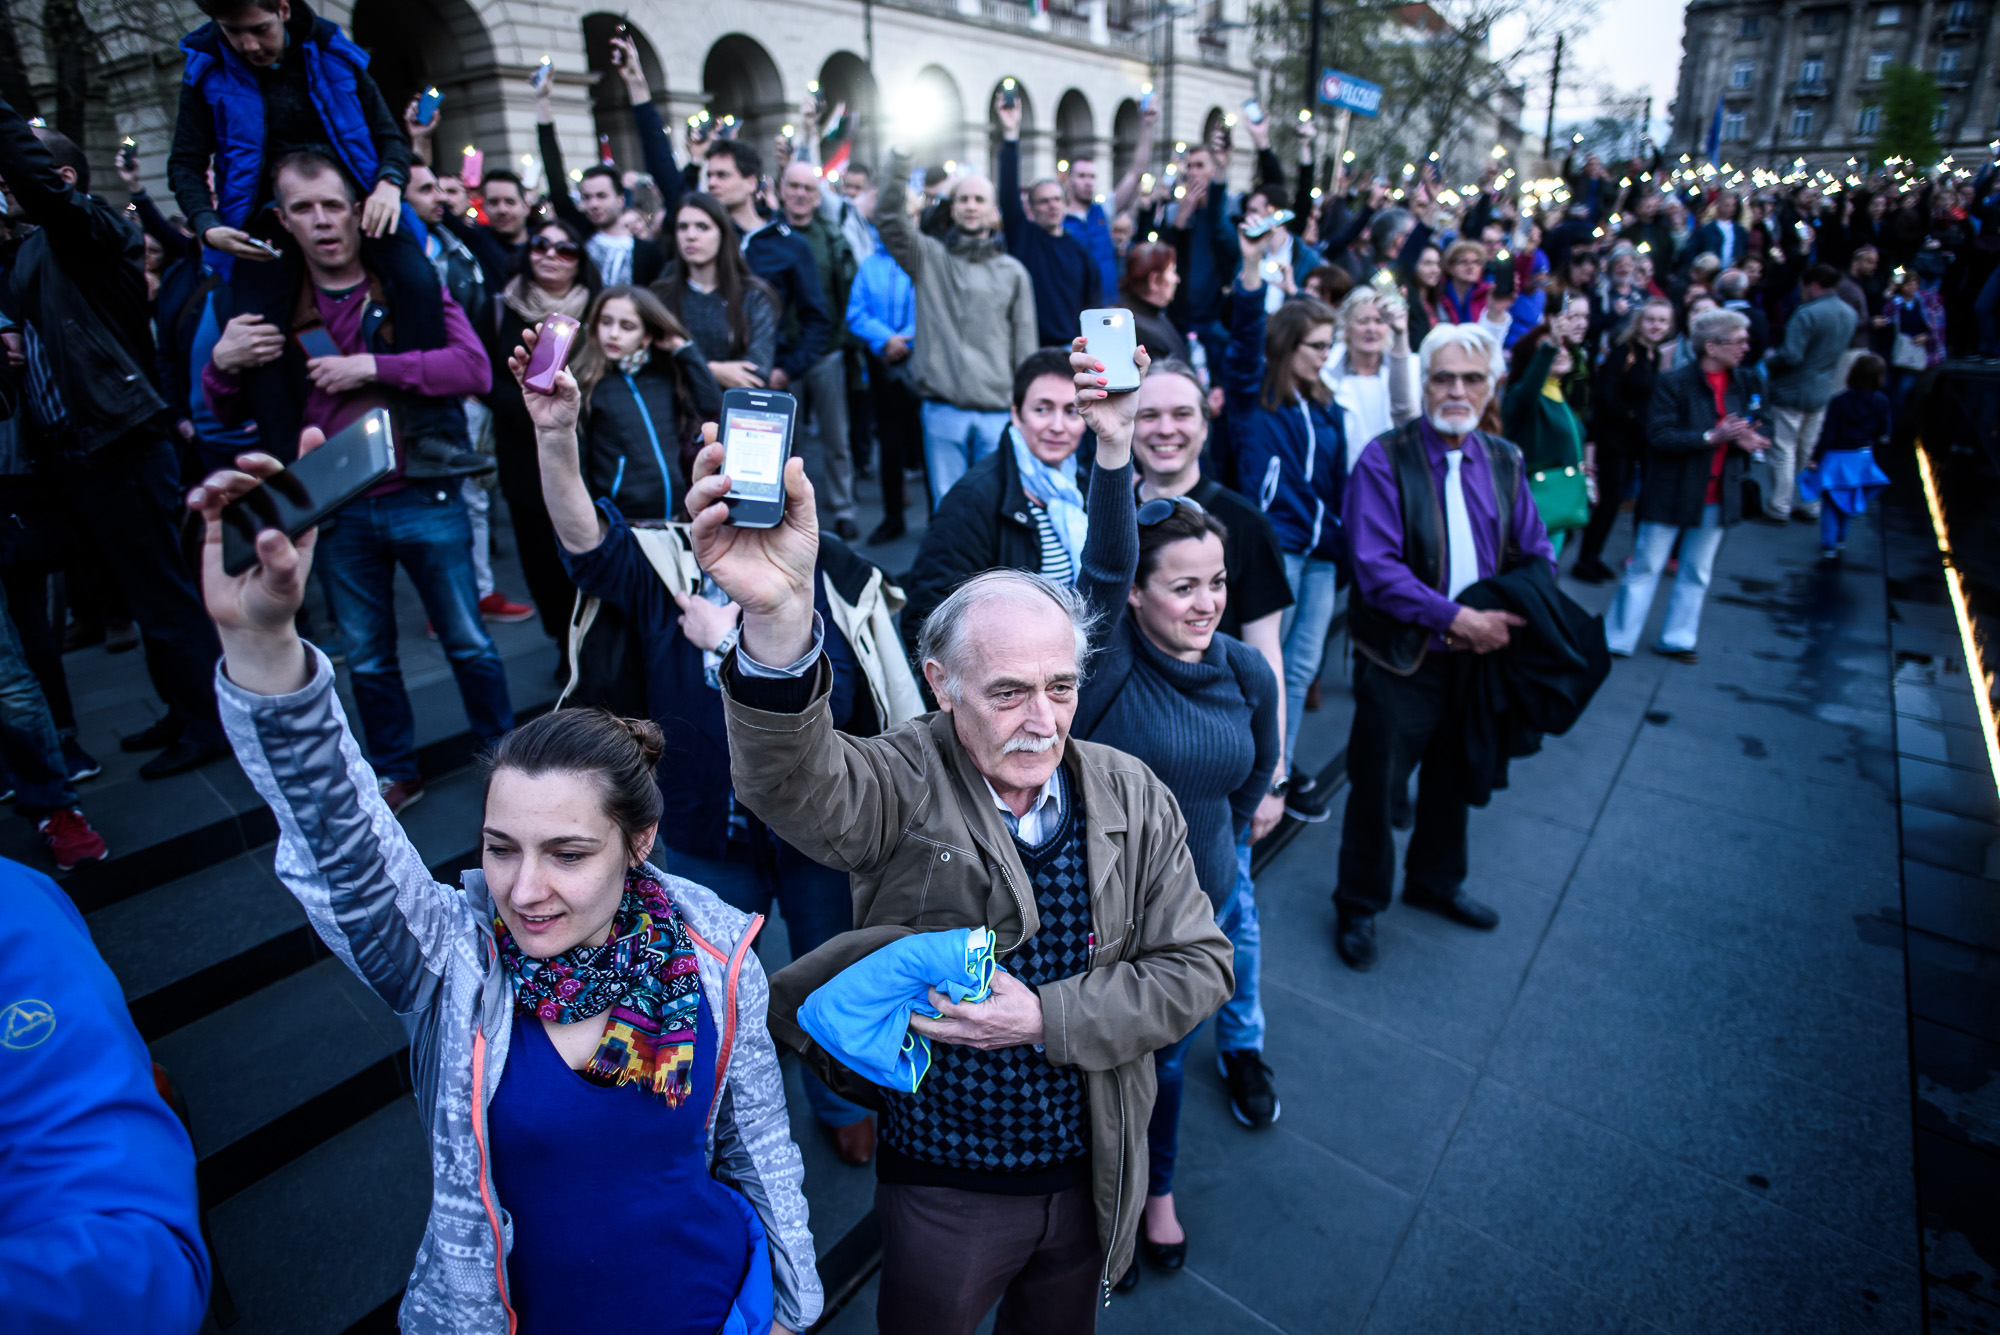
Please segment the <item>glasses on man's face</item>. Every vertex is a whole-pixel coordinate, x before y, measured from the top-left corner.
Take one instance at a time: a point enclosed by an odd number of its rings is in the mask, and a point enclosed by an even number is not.
[[[1139,507],[1137,513],[1137,524],[1143,528],[1149,528],[1167,520],[1180,506],[1185,506],[1198,515],[1206,513],[1203,507],[1191,498],[1184,496],[1154,498]]]
[[[582,249],[573,242],[566,240],[557,240],[543,236],[536,236],[530,243],[531,250],[537,254],[552,254],[561,259],[574,260],[580,257]]]
[[[1462,386],[1466,389],[1484,388],[1490,378],[1486,372],[1453,373],[1446,371],[1432,371],[1428,378],[1428,383],[1433,387],[1441,389],[1450,389]]]

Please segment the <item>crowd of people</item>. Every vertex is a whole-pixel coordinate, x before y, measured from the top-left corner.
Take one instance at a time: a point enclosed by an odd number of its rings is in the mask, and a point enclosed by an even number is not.
[[[108,855],[76,795],[99,766],[78,744],[63,648],[143,644],[161,721],[121,741],[157,779],[234,755],[279,818],[279,871],[332,951],[411,1024],[435,1204],[401,1315],[404,1330],[564,1329],[603,1301],[604,1238],[678,1262],[672,1330],[802,1331],[823,1302],[777,1045],[800,1053],[811,1112],[847,1164],[874,1164],[884,1245],[880,1329],[920,1332],[1088,1331],[1112,1294],[1185,1264],[1192,1243],[1173,1196],[1186,1053],[1208,1017],[1230,1112],[1253,1132],[1282,1114],[1266,1047],[1252,847],[1285,820],[1323,822],[1345,786],[1332,947],[1353,970],[1373,969],[1406,829],[1403,904],[1484,931],[1499,915],[1468,894],[1468,818],[1533,740],[1468,724],[1552,642],[1578,661],[1637,652],[1661,578],[1674,580],[1654,652],[1691,665],[1717,551],[1735,524],[1812,522],[1829,563],[1883,478],[1873,459],[1945,356],[2000,357],[2000,173],[1742,188],[1659,155],[1562,163],[1561,183],[1525,190],[1499,161],[1469,190],[1407,168],[1399,188],[1338,163],[1323,190],[1308,118],[1282,162],[1261,113],[1158,162],[1150,106],[1127,171],[1084,158],[1024,180],[1019,99],[995,94],[995,175],[821,153],[848,122],[814,95],[768,150],[697,116],[677,144],[625,35],[611,39],[642,161],[565,170],[545,78],[534,81],[547,188],[508,169],[452,174],[434,153],[435,103],[390,108],[350,39],[300,0],[202,0],[160,205],[128,146],[113,205],[78,145],[0,102],[5,378],[0,467],[13,520],[0,558],[0,755],[12,797],[65,871]],[[179,1328],[208,1280],[201,1240],[173,1201],[193,1166],[163,1155],[150,1177],[100,1173],[47,1207],[132,1214],[116,1248],[72,1230],[0,1256],[0,1283],[36,1329]],[[394,611],[397,568],[413,583],[487,757],[481,863],[458,888],[433,883],[395,818],[425,791]],[[219,511],[362,416],[386,408],[397,440],[394,471],[296,542],[266,530],[248,571],[223,573]],[[799,435],[776,528],[730,525],[716,421],[732,388],[793,394]],[[561,707],[520,727],[489,623],[536,619],[560,652]],[[1344,777],[1301,747],[1326,666],[1353,664]],[[1131,318],[1139,387],[1115,391],[1084,311]],[[540,330],[556,315],[582,326],[552,393],[527,384]],[[929,516],[909,570],[886,571],[864,553],[907,533],[907,484]],[[93,1259],[189,1270],[180,1284],[95,1283]],[[1558,576],[1618,587],[1601,624],[1560,593]],[[775,907],[792,959],[768,979],[751,947]],[[500,501],[529,602],[495,584]],[[130,1025],[107,1012],[98,1052],[144,1060]],[[104,1083],[107,1135],[141,1103]],[[1604,670],[1556,683],[1575,716]],[[863,540],[861,484],[873,479],[884,517]],[[359,745],[333,686],[340,663],[351,682]]]

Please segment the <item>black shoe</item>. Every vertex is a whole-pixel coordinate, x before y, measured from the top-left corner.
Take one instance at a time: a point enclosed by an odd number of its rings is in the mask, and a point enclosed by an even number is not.
[[[1187,1252],[1187,1244],[1185,1238],[1180,1242],[1168,1244],[1155,1243],[1143,1235],[1143,1223],[1139,1240],[1139,1249],[1148,1263],[1159,1269],[1171,1272],[1184,1268]]]
[[[186,726],[183,720],[169,714],[140,732],[125,737],[120,740],[121,751],[129,753],[165,749],[179,740]]]
[[[1287,814],[1305,823],[1321,823],[1329,818],[1333,787],[1331,783],[1321,784],[1313,777],[1294,768],[1291,774],[1285,801]]]
[[[1598,585],[1614,581],[1618,578],[1617,573],[1600,559],[1593,558],[1586,560],[1579,560],[1571,572],[1571,577],[1581,582]]]
[[[93,778],[102,773],[102,766],[71,737],[62,737],[61,744],[69,781],[75,783]]]
[[[1482,930],[1490,930],[1498,926],[1499,916],[1495,910],[1471,898],[1460,887],[1447,897],[1405,884],[1402,901],[1408,906],[1425,910],[1466,926]]]
[[[865,542],[870,545],[877,545],[896,540],[904,536],[907,530],[905,522],[901,516],[893,516],[884,519],[869,535]]]
[[[1280,1117],[1281,1105],[1273,1087],[1271,1069],[1262,1061],[1260,1052],[1253,1050],[1221,1051],[1218,1056],[1218,1067],[1227,1087],[1231,1112],[1242,1125],[1254,1129],[1272,1124]]]
[[[860,532],[857,524],[850,518],[840,518],[834,522],[834,533],[842,540],[848,542],[854,542],[859,540]]]
[[[211,762],[232,755],[217,726],[197,723],[189,725],[178,740],[140,767],[140,778],[148,780],[164,778],[190,771]]]
[[[1377,963],[1378,954],[1373,915],[1351,915],[1340,913],[1336,927],[1336,949],[1343,961],[1356,971],[1363,972],[1371,971]]]
[[[1407,782],[1391,793],[1389,807],[1391,827],[1395,830],[1404,832],[1414,827],[1414,809]]]
[[[1135,1255],[1123,1276],[1112,1286],[1114,1291],[1120,1293],[1128,1293],[1136,1289],[1139,1281],[1140,1271],[1139,1258]]]
[[[1657,645],[1652,648],[1654,653],[1660,656],[1672,659],[1685,665],[1693,666],[1698,663],[1698,652],[1692,648],[1676,650]]]
[[[1792,522],[1812,524],[1819,524],[1820,516],[1817,510],[1809,510],[1803,507],[1797,507],[1792,510],[1790,516]]]

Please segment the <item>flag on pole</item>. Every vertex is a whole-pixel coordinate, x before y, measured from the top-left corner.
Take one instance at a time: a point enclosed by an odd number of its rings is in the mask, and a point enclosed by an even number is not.
[[[844,171],[851,157],[853,122],[852,116],[843,115],[828,129],[822,140],[820,156],[824,175],[829,179],[837,179]]]
[[[1036,18],[1046,18],[1049,12],[1047,0],[1029,0],[1031,15]]]
[[[1720,147],[1724,105],[1724,97],[1719,92],[1704,147],[1705,154],[1712,165],[1720,165]]]

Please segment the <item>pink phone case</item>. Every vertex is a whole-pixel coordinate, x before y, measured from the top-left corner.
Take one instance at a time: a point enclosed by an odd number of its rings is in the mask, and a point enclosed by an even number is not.
[[[556,391],[556,380],[565,365],[580,329],[580,322],[566,315],[552,314],[544,319],[539,328],[537,342],[523,383],[525,388],[546,395],[553,395]]]

